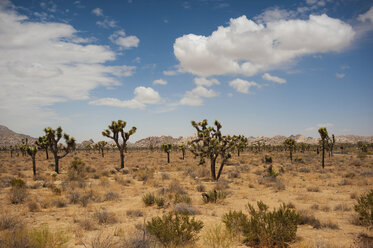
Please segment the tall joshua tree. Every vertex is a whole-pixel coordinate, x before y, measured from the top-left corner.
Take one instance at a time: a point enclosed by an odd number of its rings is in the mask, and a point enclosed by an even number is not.
[[[328,133],[326,128],[321,128],[319,129],[318,130],[318,131],[320,135],[321,139],[322,155],[322,167],[323,169],[325,165],[324,160],[325,162],[325,149],[327,145],[328,140],[329,138]]]
[[[237,141],[236,145],[237,151],[238,158],[239,157],[241,152],[248,146],[248,139],[242,135],[240,135],[235,138],[237,138],[236,143]]]
[[[28,155],[30,155],[32,159],[33,169],[33,175],[36,176],[36,154],[38,150],[38,146],[37,145],[33,145],[31,146],[27,145],[26,150]]]
[[[225,164],[231,156],[231,152],[235,149],[236,141],[237,137],[225,136],[222,135],[220,130],[222,126],[216,119],[215,123],[215,127],[208,127],[208,123],[207,120],[204,120],[198,123],[194,121],[191,122],[192,126],[196,129],[197,133],[197,139],[191,141],[191,147],[190,149],[193,154],[200,157],[200,164],[204,164],[207,157],[210,160],[211,174],[212,179],[216,181],[220,178],[223,168]],[[220,165],[217,175],[216,172],[216,161],[220,155],[221,159]]]
[[[36,142],[35,143],[38,147],[40,149],[44,149],[46,153],[46,160],[50,159],[49,158],[48,150],[49,146],[48,140],[46,136],[40,136]]]
[[[74,150],[76,145],[75,140],[74,138],[65,133],[62,134],[62,129],[59,125],[55,130],[49,127],[44,129],[45,135],[47,139],[49,146],[50,151],[53,153],[55,161],[55,172],[59,174],[59,160],[65,157],[70,151]],[[64,138],[66,145],[59,143],[62,137]],[[64,152],[60,155],[59,154],[60,152]]]
[[[107,142],[105,141],[100,141],[97,143],[97,147],[101,153],[101,156],[104,157],[104,149],[107,144]]]
[[[167,144],[162,144],[162,149],[166,154],[167,152],[167,162],[170,163],[170,154],[172,149],[172,145],[169,143],[165,143]]]
[[[289,138],[285,140],[284,143],[285,147],[288,148],[289,152],[289,157],[292,163],[293,156],[293,152],[295,147],[295,141],[296,140]]]
[[[183,143],[182,145],[179,145],[179,150],[183,151],[182,152],[182,159],[183,161],[185,157],[186,147]]]
[[[127,144],[126,144],[130,136],[136,132],[136,127],[132,127],[128,132],[124,132],[124,129],[126,125],[126,122],[121,120],[117,120],[119,121],[112,121],[111,125],[107,126],[109,128],[102,132],[102,135],[109,138],[113,139],[120,153],[121,164],[121,168],[124,168],[124,153],[127,149]],[[122,138],[122,142],[120,142],[120,137]]]

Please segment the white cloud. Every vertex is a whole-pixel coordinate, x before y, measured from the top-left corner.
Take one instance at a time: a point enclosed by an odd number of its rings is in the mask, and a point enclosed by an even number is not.
[[[266,74],[263,74],[262,78],[266,80],[278,83],[286,83],[286,80],[282,78],[275,76],[270,75],[269,73],[264,73]]]
[[[218,85],[220,85],[220,83],[217,79],[213,79],[199,78],[195,78],[194,81],[195,84],[199,86],[205,86],[209,87],[215,84]]]
[[[358,16],[358,20],[362,22],[371,21],[369,22],[373,23],[373,5],[367,12]]]
[[[260,23],[265,23],[282,20],[285,20],[295,16],[296,12],[282,9],[276,8],[272,8],[274,9],[269,9],[265,11],[261,14],[255,17],[254,19]]]
[[[103,21],[97,21],[96,24],[101,27],[108,29],[109,28],[113,28],[117,26],[116,21],[105,18]]]
[[[181,73],[176,70],[165,70],[164,72],[163,70],[163,74],[167,76],[174,76],[180,74],[178,73]]]
[[[226,27],[221,26],[209,36],[190,34],[177,38],[174,44],[174,54],[179,61],[181,69],[186,72],[205,77],[214,75],[241,74],[248,76],[252,76],[260,72],[282,67],[285,64],[292,62],[295,58],[310,54],[316,54],[336,51],[340,51],[344,48],[350,45],[354,37],[355,33],[351,26],[338,19],[328,17],[324,14],[319,16],[315,15],[310,15],[308,20],[295,19],[293,20],[282,20],[269,22],[265,24],[258,24],[244,16],[234,19],[230,19],[230,24]]]
[[[327,127],[325,128],[332,127],[335,125],[332,123],[326,122],[328,123],[323,123],[317,124],[317,127],[321,128],[322,127]]]
[[[140,41],[136,36],[126,36],[125,32],[122,30],[120,30],[113,33],[113,34],[109,36],[109,39],[115,44],[116,44],[125,49],[129,49],[134,47],[138,47],[138,45]]]
[[[89,102],[90,104],[95,105],[108,106],[117,107],[121,107],[135,109],[144,109],[146,108],[146,104],[161,104],[163,101],[158,92],[151,88],[152,87],[146,87],[140,86],[135,88],[134,93],[134,98],[130,100],[121,100],[114,98],[103,98],[93,101]]]
[[[157,79],[159,80],[154,80],[153,83],[154,84],[166,85],[167,83],[168,82],[162,79]]]
[[[119,77],[128,76],[134,74],[135,66],[105,66],[106,62],[115,60],[115,53],[106,46],[76,43],[80,38],[77,31],[70,25],[61,23],[43,22],[31,22],[28,18],[13,11],[10,2],[7,6],[3,1],[0,5],[0,89],[0,115],[6,124],[17,127],[26,119],[30,121],[29,125],[38,125],[56,120],[58,116],[48,107],[56,103],[74,100],[84,100],[89,99],[91,90],[100,87],[111,87],[120,84]]]
[[[340,79],[344,78],[345,76],[345,74],[341,73],[336,73],[336,77]]]
[[[260,88],[261,86],[255,82],[254,81],[250,82],[245,80],[240,79],[236,79],[230,82],[229,81],[229,85],[235,89],[238,92],[242,93],[247,94],[250,92],[250,88],[254,86]]]
[[[92,10],[92,13],[96,15],[97,16],[103,16],[103,10],[100,8],[96,8]]]
[[[197,87],[190,91],[187,91],[184,95],[184,97],[180,100],[180,104],[184,105],[195,106],[201,106],[203,103],[203,98],[210,98],[215,97],[219,95],[220,94],[211,89],[208,89],[202,86],[197,86]]]

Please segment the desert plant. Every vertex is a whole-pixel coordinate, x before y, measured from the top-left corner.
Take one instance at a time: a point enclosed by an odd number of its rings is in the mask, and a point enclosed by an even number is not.
[[[293,152],[295,148],[295,143],[296,143],[294,139],[289,138],[284,141],[284,145],[286,146],[289,151],[289,155],[290,161],[293,161]]]
[[[183,143],[182,145],[179,145],[179,150],[181,150],[182,154],[182,159],[183,161],[185,157],[186,147]]]
[[[64,231],[60,230],[53,232],[49,230],[48,226],[42,226],[44,227],[36,228],[32,229],[29,233],[29,238],[31,246],[29,247],[42,248],[60,248],[64,247],[67,242],[69,241],[69,237]]]
[[[85,164],[82,160],[78,158],[74,158],[74,159],[71,163],[68,169],[68,174],[67,172],[68,179],[72,181],[76,181],[84,179],[86,175]]]
[[[301,220],[299,214],[293,209],[291,209],[284,204],[277,210],[275,208],[272,212],[268,211],[268,206],[259,200],[257,203],[258,209],[257,211],[250,203],[248,207],[250,218],[247,223],[243,228],[247,243],[252,246],[267,247],[287,247],[289,242],[295,241],[296,235],[297,227]]]
[[[154,217],[146,223],[146,230],[160,242],[164,247],[184,245],[192,243],[198,239],[197,235],[203,227],[203,222],[190,217],[190,216],[183,214],[179,214],[175,212],[170,212],[160,217]]]
[[[96,143],[97,147],[97,148],[100,152],[102,157],[104,157],[104,151],[105,147],[107,144],[107,142],[105,141],[100,141]]]
[[[222,222],[224,223],[227,230],[229,232],[234,235],[242,234],[244,230],[243,229],[247,224],[248,220],[248,216],[241,211],[229,211],[228,213],[224,214],[222,218]]]
[[[273,161],[272,156],[271,156],[267,154],[266,154],[262,160],[262,162],[269,164],[271,164]]]
[[[165,144],[162,144],[162,149],[166,154],[167,152],[167,162],[170,163],[170,154],[172,147],[173,146],[169,143]]]
[[[333,156],[333,152],[334,146],[336,142],[335,140],[335,136],[333,133],[332,136],[329,142],[329,156]]]
[[[239,158],[241,152],[248,146],[248,139],[244,136],[243,135],[239,135],[238,137],[237,135],[236,144],[237,154]]]
[[[107,127],[109,128],[102,132],[102,135],[109,138],[113,139],[120,153],[121,164],[120,168],[124,169],[124,152],[127,151],[127,142],[130,136],[136,132],[136,127],[132,127],[128,132],[124,132],[124,128],[126,127],[126,122],[121,120],[117,120],[119,121],[112,121],[112,124]],[[119,139],[120,137],[122,138],[122,142],[121,143]]]
[[[204,164],[207,157],[210,160],[211,176],[214,181],[219,180],[224,166],[227,161],[231,158],[231,153],[235,147],[237,137],[225,136],[221,135],[221,130],[222,126],[216,119],[215,123],[215,127],[208,127],[208,123],[207,120],[204,120],[198,123],[194,121],[191,122],[192,126],[196,129],[197,133],[197,138],[191,142],[191,147],[190,149],[193,154],[200,157],[200,164]],[[216,173],[216,162],[219,156],[221,157],[220,167],[219,168],[218,173]]]
[[[219,190],[218,191],[214,190],[211,190],[207,193],[202,193],[202,199],[204,202],[205,203],[216,203],[218,199],[219,200],[222,200],[226,198],[227,194],[225,191]]]
[[[359,217],[359,223],[364,226],[366,226],[370,229],[372,229],[373,227],[373,190],[371,190],[365,194],[363,194],[357,199],[357,203],[354,206],[355,211],[358,213]]]
[[[9,198],[11,203],[14,204],[19,204],[24,202],[24,201],[27,197],[27,191],[25,182],[21,179],[13,178],[11,181],[11,188],[9,194]]]
[[[329,138],[328,133],[326,128],[319,128],[318,131],[320,135],[321,139],[322,153],[322,168],[326,167],[325,166],[325,151],[327,143]]]
[[[232,246],[232,235],[228,232],[219,224],[210,227],[205,231],[202,237],[203,242],[206,247],[215,248],[228,248]]]
[[[155,198],[156,198],[154,194],[152,193],[148,193],[146,194],[142,197],[143,203],[144,201],[145,206],[152,206],[155,202]]]
[[[46,154],[46,158],[48,161],[49,157],[48,151],[49,145],[49,144],[48,140],[46,136],[40,136],[36,142],[35,140],[35,144],[39,147],[37,148],[45,150]]]
[[[54,156],[55,162],[55,171],[58,175],[59,171],[59,160],[65,157],[68,153],[74,149],[75,149],[76,144],[75,143],[75,139],[67,134],[66,133],[62,134],[62,129],[60,126],[55,130],[49,127],[44,129],[45,134],[47,141],[48,139],[49,147]],[[66,146],[58,143],[59,142],[63,136],[66,143]],[[59,155],[60,150],[65,152],[61,155]]]

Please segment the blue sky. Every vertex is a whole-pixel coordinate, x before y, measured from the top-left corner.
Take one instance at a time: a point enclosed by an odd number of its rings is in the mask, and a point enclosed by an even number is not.
[[[300,134],[316,137],[318,128],[325,125],[331,133],[342,134],[373,135],[373,73],[371,61],[373,57],[373,5],[371,1],[343,0],[270,1],[235,1],[213,0],[177,1],[133,0],[81,1],[16,1],[0,0],[0,123],[15,131],[40,136],[44,127],[61,125],[64,130],[81,141],[92,137],[96,141],[103,139],[101,133],[111,121],[121,119],[127,121],[128,128],[135,125],[138,129],[131,141],[150,136],[171,135],[175,137],[192,135],[194,131],[189,121],[207,119],[212,123],[216,118],[221,122],[225,133],[252,136],[266,136]]]

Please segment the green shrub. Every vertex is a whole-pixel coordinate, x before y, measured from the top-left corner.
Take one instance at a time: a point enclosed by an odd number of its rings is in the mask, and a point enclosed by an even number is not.
[[[203,198],[203,201],[206,203],[215,203],[219,200],[222,200],[226,198],[227,196],[227,192],[222,190],[217,190],[219,191],[214,190],[210,190],[206,195],[206,193],[202,194]]]
[[[267,154],[267,156],[266,154],[262,160],[264,163],[269,163],[269,164],[273,162],[273,161],[271,156]]]
[[[181,194],[177,193],[176,195],[175,193],[175,197],[174,202],[175,204],[180,203],[182,203],[191,204],[191,200],[192,201],[190,197],[186,194]]]
[[[274,209],[272,212],[268,211],[268,206],[259,200],[257,203],[258,209],[257,211],[250,203],[248,206],[250,217],[247,223],[243,228],[247,243],[252,246],[267,247],[287,247],[289,242],[294,241],[296,237],[297,225],[299,224],[301,219],[298,213],[293,209],[288,208],[284,203],[278,210]]]
[[[69,238],[67,234],[65,232],[58,230],[55,232],[51,232],[47,226],[44,226],[44,227],[32,229],[29,233],[29,238],[31,245],[32,243],[31,247],[38,248],[57,248],[64,247],[64,245],[68,242]]]
[[[155,202],[158,208],[159,207],[160,208],[164,206],[165,203],[164,198],[160,197],[155,197]]]
[[[222,218],[222,222],[225,224],[227,231],[228,231],[232,234],[236,235],[242,233],[243,233],[243,228],[247,225],[248,221],[248,218],[246,214],[245,214],[241,211],[229,211],[228,213],[224,214]]]
[[[232,238],[231,233],[228,232],[221,227],[221,225],[214,225],[206,230],[203,235],[202,238],[205,247],[216,248],[227,248],[231,247],[232,243]]]
[[[355,210],[358,214],[359,219],[359,223],[364,226],[366,226],[370,229],[372,229],[373,227],[373,190],[370,190],[369,192],[360,196],[357,200],[357,204],[353,205]]]
[[[143,203],[144,201],[145,206],[152,206],[155,202],[155,195],[152,193],[147,193],[142,197]]]
[[[70,181],[76,181],[84,179],[86,177],[86,173],[85,164],[82,160],[78,158],[74,158],[74,159],[71,163],[69,168],[68,169],[67,176]]]
[[[164,247],[184,245],[195,242],[198,238],[198,234],[203,227],[203,222],[194,219],[194,217],[190,219],[189,215],[179,214],[174,212],[170,212],[160,217],[156,217],[152,218],[152,220],[147,222],[146,226],[146,230],[160,242]]]
[[[10,182],[11,186],[14,188],[25,188],[26,184],[22,179],[18,178],[13,178]]]

